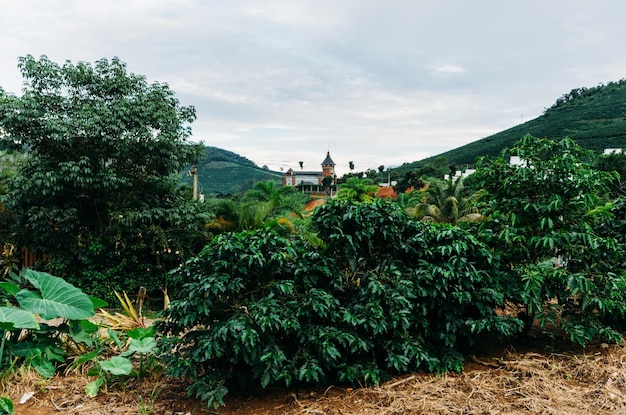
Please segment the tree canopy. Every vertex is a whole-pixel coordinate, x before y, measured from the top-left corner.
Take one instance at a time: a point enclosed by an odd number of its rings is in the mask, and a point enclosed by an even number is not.
[[[145,267],[154,270],[159,262],[153,255],[172,249],[170,231],[187,225],[183,218],[186,206],[179,203],[178,178],[174,176],[188,164],[197,160],[203,147],[188,142],[195,113],[194,107],[181,105],[167,84],[147,81],[146,77],[127,72],[126,64],[117,58],[98,60],[95,64],[66,62],[60,65],[43,56],[38,59],[27,55],[19,59],[18,65],[24,79],[23,93],[20,97],[0,90],[0,135],[5,146],[25,152],[28,156],[15,178],[7,186],[6,206],[17,216],[15,231],[17,241],[33,250],[47,253],[57,273],[67,270],[73,260],[99,252],[103,264],[111,265],[110,257],[104,260],[107,255],[119,255],[114,264],[147,262]],[[153,258],[124,257],[121,247],[136,243],[150,246]]]

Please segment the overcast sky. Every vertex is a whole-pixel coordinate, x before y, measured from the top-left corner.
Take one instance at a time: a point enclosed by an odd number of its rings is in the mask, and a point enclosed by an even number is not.
[[[38,57],[43,54],[61,64],[67,60],[92,62],[116,56],[127,64],[129,72],[146,75],[150,81],[167,82],[183,105],[193,105],[197,111],[192,140],[233,151],[274,170],[296,168],[301,160],[307,169],[319,169],[328,149],[342,175],[353,160],[357,171],[419,160],[477,140],[536,117],[567,91],[626,78],[626,2],[622,0],[531,0],[521,1],[491,0],[143,0],[0,0],[0,86],[20,96],[22,81],[16,58],[29,54]]]

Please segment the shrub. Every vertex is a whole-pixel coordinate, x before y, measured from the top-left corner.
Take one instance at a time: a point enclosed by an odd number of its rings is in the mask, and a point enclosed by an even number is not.
[[[355,203],[341,201],[329,203],[317,211],[313,219],[323,246],[319,249],[297,236],[286,237],[262,230],[220,235],[195,258],[187,262],[177,273],[180,280],[187,281],[182,290],[184,297],[172,302],[165,321],[158,326],[163,338],[159,348],[172,376],[184,377],[191,381],[190,392],[217,407],[230,387],[329,383],[375,384],[393,374],[423,369],[431,371],[461,370],[463,360],[460,352],[481,333],[494,332],[509,334],[520,328],[519,321],[497,317],[493,310],[503,299],[491,271],[498,261],[487,248],[463,230],[447,226],[435,226],[410,220],[389,202]]]
[[[542,327],[548,323],[562,327],[574,342],[584,345],[595,339],[618,341],[623,336],[610,325],[605,324],[606,316],[626,316],[626,273],[623,266],[623,240],[620,235],[619,211],[610,212],[617,220],[611,219],[610,215],[600,218],[612,178],[610,174],[592,169],[590,164],[593,154],[584,150],[569,139],[558,141],[525,136],[510,150],[506,150],[496,159],[485,158],[479,161],[475,178],[476,184],[486,189],[489,204],[484,211],[493,220],[483,223],[480,237],[504,258],[502,270],[509,282],[508,299],[521,304],[528,310],[528,329],[533,321],[538,321]],[[522,166],[509,164],[509,155],[518,155],[524,162]]]

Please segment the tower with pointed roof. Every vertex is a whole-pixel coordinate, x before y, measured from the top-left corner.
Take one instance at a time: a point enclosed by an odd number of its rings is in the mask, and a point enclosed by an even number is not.
[[[334,177],[335,175],[335,164],[330,155],[329,151],[328,150],[326,157],[322,163],[321,162],[322,170],[322,176],[325,177]]]

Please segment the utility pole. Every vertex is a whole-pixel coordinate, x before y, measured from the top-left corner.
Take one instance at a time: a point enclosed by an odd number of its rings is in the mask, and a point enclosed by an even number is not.
[[[192,199],[197,201],[198,197],[198,193],[197,164],[194,164],[193,168],[191,169],[189,173],[193,176],[193,194]]]

